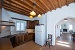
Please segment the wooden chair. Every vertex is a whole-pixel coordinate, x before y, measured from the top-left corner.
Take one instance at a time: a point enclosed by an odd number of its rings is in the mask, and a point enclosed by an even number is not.
[[[74,42],[75,40],[75,34],[72,34],[72,38]]]
[[[49,47],[49,49],[52,44],[52,35],[50,34],[48,34],[48,39],[46,41],[45,47],[48,43]]]

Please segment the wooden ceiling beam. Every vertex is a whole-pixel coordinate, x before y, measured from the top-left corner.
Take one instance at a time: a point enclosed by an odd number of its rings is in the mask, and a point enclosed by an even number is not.
[[[65,5],[66,1],[67,0],[57,0],[58,2],[58,4],[60,8]]]
[[[47,11],[51,11],[49,7],[41,0],[39,1],[49,10]]]
[[[59,7],[57,0],[52,0],[52,1],[56,8],[60,8]]]
[[[23,5],[20,3],[14,0],[10,0],[17,5],[21,6],[21,7],[30,11],[31,13],[32,9],[28,8],[27,6]]]
[[[69,4],[74,2],[74,0],[66,0],[66,5],[70,5]]]
[[[3,8],[4,8],[9,11],[13,10],[11,11],[19,14],[26,15],[24,13],[12,8],[8,7],[4,5]]]
[[[55,9],[57,8],[55,4],[54,0],[48,0],[54,5]]]
[[[26,12],[18,8],[13,6],[10,4],[3,4],[3,6],[5,6],[10,7],[8,6],[12,7],[11,6],[15,8],[13,9],[16,9],[21,12],[28,14],[28,12]]]
[[[46,13],[47,11],[50,11],[56,9],[56,8],[61,8],[62,6],[64,6],[64,5],[69,5],[71,3],[75,2],[75,0],[2,0],[5,1],[2,3],[7,4],[5,6],[7,6],[7,7],[5,7],[5,8],[9,9],[10,11],[12,7],[12,11],[14,11],[20,13],[20,14],[25,14],[29,16],[30,14],[29,14],[34,9],[37,14],[41,13],[40,14]],[[35,9],[33,7],[33,3],[36,2],[36,6]],[[6,8],[9,7],[9,8]],[[5,2],[5,3],[4,2]]]
[[[10,7],[8,6],[12,7],[11,6],[15,8],[13,9],[16,9],[21,12],[28,14],[28,12],[26,12],[18,8],[8,4],[4,4],[3,6],[5,6]]]
[[[33,4],[34,2],[35,1],[37,6],[45,12],[46,11],[43,7],[43,5],[42,7],[38,0],[36,0],[32,1],[34,0],[30,0]]]
[[[5,6],[3,6],[3,8],[9,11],[14,12],[19,14],[29,16],[27,14],[21,13],[21,12],[9,7]]]
[[[52,5],[53,9],[56,9],[51,0],[48,0],[51,5]]]
[[[14,3],[10,1],[12,0],[6,1],[8,0],[3,1],[8,4],[11,4],[11,6],[15,6],[15,7],[20,9],[26,12],[30,12],[30,10],[23,8],[19,5],[18,5]]]
[[[48,10],[40,1],[41,0],[35,0],[38,5],[39,3],[39,6],[43,8],[43,10],[44,8],[46,13]]]
[[[33,9],[33,8],[29,6],[24,3],[21,2],[17,0],[12,0],[12,2],[14,2],[28,9],[32,11]],[[37,13],[38,13],[38,11],[36,12]],[[39,12],[40,13],[41,13],[43,12]]]
[[[50,12],[53,8],[51,4],[50,4],[48,0],[43,0],[45,1],[41,0],[46,4],[44,5],[47,5],[50,10]]]
[[[66,0],[66,4],[67,6],[71,3],[69,1],[71,0]]]
[[[73,3],[75,0],[70,0],[70,3]]]
[[[11,9],[13,9],[14,12],[14,10],[19,11],[19,13],[30,15],[27,13],[26,13],[19,9],[17,9],[14,7],[10,5],[4,4],[2,5],[5,6]]]
[[[66,2],[66,0],[62,0],[62,6],[65,6]]]
[[[41,10],[36,4],[35,9],[33,3],[29,1],[25,0],[23,1],[22,2],[28,5],[37,11],[38,11],[39,14],[39,12],[43,13],[44,12],[42,8]],[[19,1],[20,1],[21,0],[19,0]]]
[[[61,5],[61,1],[59,0],[57,0],[59,8],[63,7]]]

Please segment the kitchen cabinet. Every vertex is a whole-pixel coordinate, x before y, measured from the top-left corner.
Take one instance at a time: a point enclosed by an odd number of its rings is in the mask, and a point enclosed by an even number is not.
[[[34,33],[25,33],[23,34],[19,34],[15,36],[16,42],[17,45],[28,41],[36,39],[35,38],[34,39],[35,35]]]
[[[34,41],[35,37],[35,34],[33,33],[23,33],[21,34],[11,35],[3,37],[1,38],[9,38],[13,47],[15,47],[19,45],[29,41],[32,40]]]
[[[38,25],[39,24],[39,20],[29,21],[28,19],[27,24],[27,29],[35,29],[35,25]]]
[[[2,27],[0,25],[0,35],[1,33],[1,29]]]

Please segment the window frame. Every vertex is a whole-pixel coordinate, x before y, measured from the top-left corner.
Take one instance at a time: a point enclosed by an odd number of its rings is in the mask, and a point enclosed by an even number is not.
[[[16,31],[25,31],[25,22],[23,22],[17,21],[16,24]],[[20,23],[20,30],[17,30],[17,23]],[[24,23],[24,30],[21,30],[21,23]]]

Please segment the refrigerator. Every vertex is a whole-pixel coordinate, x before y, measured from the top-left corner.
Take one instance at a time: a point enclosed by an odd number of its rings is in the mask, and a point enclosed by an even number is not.
[[[44,45],[46,40],[45,27],[44,25],[39,25],[35,26],[35,43],[42,46]]]

